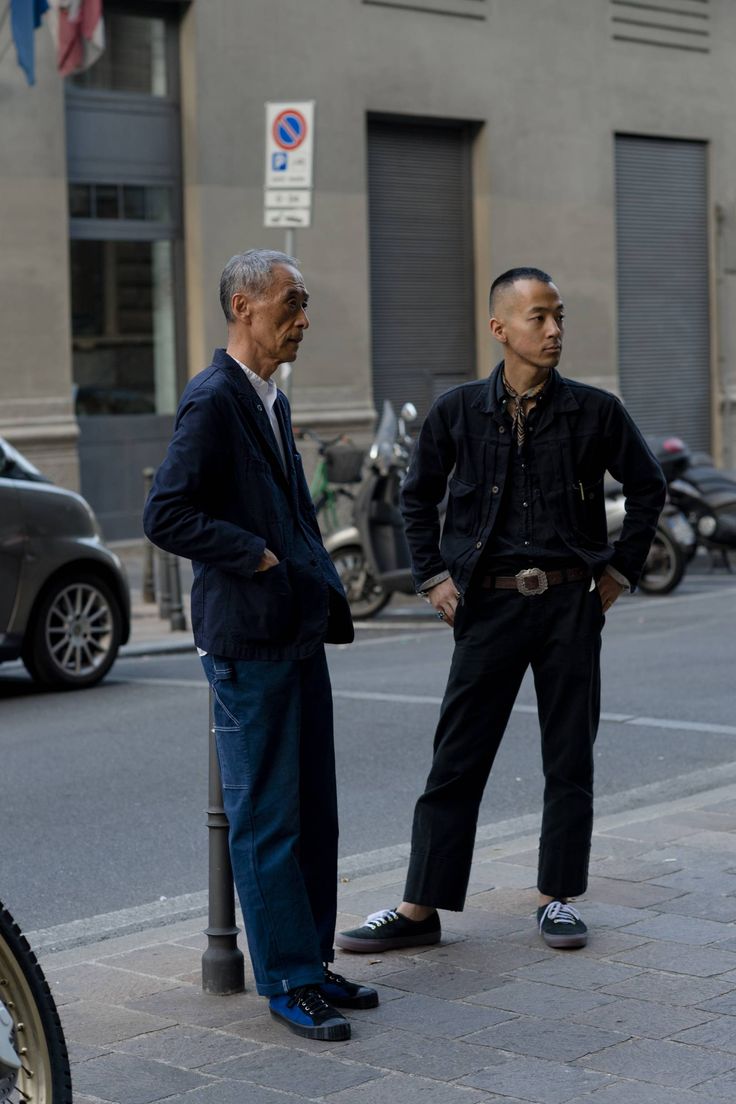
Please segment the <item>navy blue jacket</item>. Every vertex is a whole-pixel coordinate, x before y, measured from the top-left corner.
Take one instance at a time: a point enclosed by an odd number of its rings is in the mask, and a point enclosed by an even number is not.
[[[223,349],[217,349],[212,364],[189,382],[181,399],[168,452],[156,475],[144,512],[144,530],[149,539],[160,548],[192,560],[194,575],[191,612],[195,643],[207,652],[231,658],[273,660],[307,657],[324,641],[343,643],[353,640],[352,621],[340,579],[324,547],[292,432],[288,401],[280,391],[275,404],[286,456],[285,471],[265,408],[239,365]],[[264,572],[255,572],[266,546],[280,559],[278,565]]]
[[[562,542],[599,577],[609,563],[635,585],[639,579],[665,498],[666,486],[661,469],[627,411],[616,397],[606,391],[563,377],[553,370],[551,384],[535,412],[533,447],[543,504]],[[402,492],[402,508],[417,588],[448,569],[461,594],[466,590],[496,522],[514,441],[496,391],[500,363],[489,378],[464,384],[442,395],[434,404],[423,425]],[[603,483],[606,470],[621,483],[627,500],[625,522],[620,536],[613,545],[608,543]],[[449,489],[447,516],[440,536],[437,507]]]

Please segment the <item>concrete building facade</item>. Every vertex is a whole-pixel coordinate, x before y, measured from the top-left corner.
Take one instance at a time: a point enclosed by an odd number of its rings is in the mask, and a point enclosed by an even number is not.
[[[284,248],[284,231],[263,227],[265,101],[316,101],[313,223],[294,237],[311,296],[311,329],[291,380],[295,420],[327,435],[344,429],[367,439],[382,398],[419,400],[420,410],[447,385],[488,372],[495,360],[487,328],[487,289],[493,274],[527,263],[549,270],[563,293],[569,319],[562,371],[620,393],[648,433],[676,432],[730,467],[736,465],[736,98],[736,6],[726,0],[285,0],[164,0],[145,4],[108,2],[108,69],[65,83],[54,74],[50,40],[38,32],[37,85],[28,89],[9,51],[0,62],[0,286],[0,431],[53,477],[88,494],[110,537],[136,535],[141,466],[160,458],[178,392],[225,338],[216,288],[222,267],[232,253],[255,246]]]

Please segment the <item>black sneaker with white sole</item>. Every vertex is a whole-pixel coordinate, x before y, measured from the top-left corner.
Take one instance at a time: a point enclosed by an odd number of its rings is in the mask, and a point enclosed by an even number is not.
[[[377,992],[374,988],[350,981],[343,976],[331,971],[325,963],[325,975],[324,982],[317,987],[329,1004],[339,1007],[355,1009],[366,1009],[378,1007],[379,997]]]
[[[435,910],[427,919],[420,921],[411,920],[394,909],[384,909],[367,917],[363,925],[357,928],[338,933],[335,939],[336,945],[342,949],[356,953],[380,953],[387,950],[435,944],[441,940],[441,928],[439,916]]]
[[[565,902],[555,900],[537,909],[537,921],[540,934],[548,946],[560,949],[575,949],[585,946],[587,942],[587,928],[577,910]]]

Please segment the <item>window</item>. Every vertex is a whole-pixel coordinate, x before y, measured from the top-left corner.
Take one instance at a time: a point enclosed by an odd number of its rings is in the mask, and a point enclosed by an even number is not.
[[[69,214],[72,219],[116,219],[170,223],[174,218],[173,188],[166,187],[120,184],[92,184],[74,182],[69,185]]]
[[[94,65],[70,79],[73,85],[81,88],[136,93],[164,97],[171,95],[169,69],[166,46],[167,40],[165,19],[111,10],[105,9],[106,50]]]
[[[177,396],[172,261],[172,242],[168,240],[147,241],[109,240],[71,240],[72,340],[76,411],[80,415],[173,413]]]

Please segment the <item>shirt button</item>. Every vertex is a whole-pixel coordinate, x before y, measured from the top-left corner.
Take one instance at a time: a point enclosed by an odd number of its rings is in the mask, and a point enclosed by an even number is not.
[[[528,503],[525,501],[524,500],[523,505],[524,507],[528,507]]]
[[[261,404],[257,404],[257,410],[262,412],[263,410],[263,408]]]
[[[499,434],[504,434],[505,432],[505,428],[503,427],[499,427]]]
[[[529,541],[524,541],[524,545],[527,546],[529,545]]]
[[[493,485],[492,489],[492,493],[496,495],[499,491],[499,487],[497,485]]]
[[[477,541],[476,544],[476,549],[481,549],[482,547],[482,541]]]

